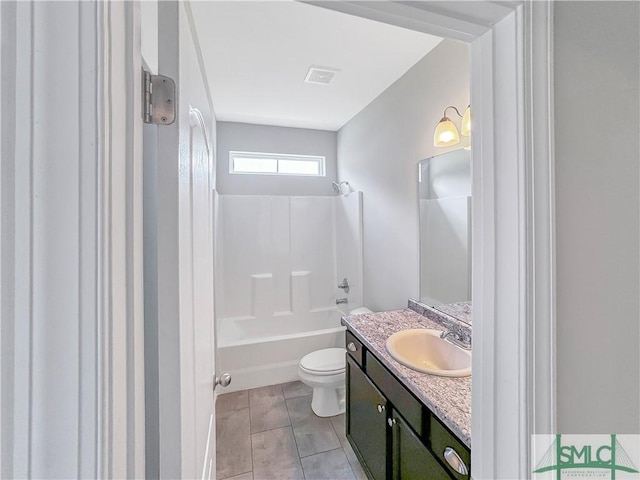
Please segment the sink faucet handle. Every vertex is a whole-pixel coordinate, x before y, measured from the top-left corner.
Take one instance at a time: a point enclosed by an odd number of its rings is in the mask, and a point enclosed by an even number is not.
[[[471,349],[471,337],[468,331],[464,329],[460,326],[454,325],[450,329],[446,330],[441,333],[440,338],[447,340],[457,346],[464,349],[469,350]]]

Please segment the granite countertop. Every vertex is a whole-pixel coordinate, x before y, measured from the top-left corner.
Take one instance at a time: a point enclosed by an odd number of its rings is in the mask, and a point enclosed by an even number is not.
[[[385,344],[388,337],[398,331],[416,328],[431,328],[445,330],[442,325],[411,310],[400,310],[342,317],[342,322],[392,373],[446,425],[454,432],[467,447],[471,448],[471,377],[454,378],[431,375],[415,371],[395,361],[386,350]]]

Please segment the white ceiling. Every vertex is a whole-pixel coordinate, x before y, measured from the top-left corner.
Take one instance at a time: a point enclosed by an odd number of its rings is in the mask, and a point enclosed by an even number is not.
[[[438,44],[441,38],[293,1],[213,1],[191,3],[196,28],[218,120],[337,131]],[[319,66],[339,70],[330,86],[303,83],[310,66]]]

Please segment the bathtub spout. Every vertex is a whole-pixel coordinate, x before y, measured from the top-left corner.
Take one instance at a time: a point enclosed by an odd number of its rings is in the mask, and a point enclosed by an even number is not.
[[[342,298],[340,299],[336,299],[336,303],[337,305],[342,304],[346,304],[348,303],[348,299],[346,298]]]

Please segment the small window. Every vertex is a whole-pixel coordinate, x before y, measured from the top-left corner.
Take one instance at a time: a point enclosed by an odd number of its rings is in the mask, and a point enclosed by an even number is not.
[[[231,151],[229,154],[229,161],[230,173],[241,174],[276,175],[311,176],[325,176],[325,156],[297,155]]]

